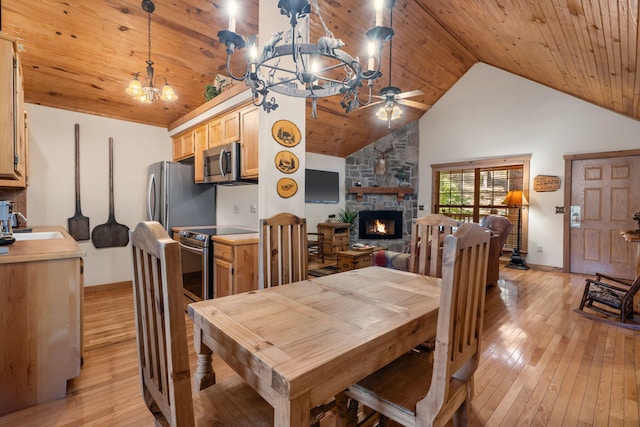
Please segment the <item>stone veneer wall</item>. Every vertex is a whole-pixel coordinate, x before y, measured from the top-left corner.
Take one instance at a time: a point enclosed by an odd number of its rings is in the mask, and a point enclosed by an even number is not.
[[[419,161],[419,130],[418,121],[414,121],[352,154],[346,158],[345,184],[346,188],[346,208],[359,210],[403,210],[403,239],[362,240],[358,239],[358,225],[352,227],[350,238],[352,244],[358,242],[386,247],[392,250],[403,252],[407,250],[409,245],[412,220],[417,217],[417,205]],[[356,201],[356,195],[347,193],[349,188],[358,184],[363,187],[388,187],[409,186],[414,189],[414,194],[405,197],[403,201],[398,202],[396,194],[364,194],[360,202]],[[387,171],[383,176],[377,176],[374,172],[374,168],[378,160],[378,156],[375,150],[384,151],[393,146],[393,150],[387,158]],[[405,182],[401,182],[395,176],[401,168],[409,175]]]

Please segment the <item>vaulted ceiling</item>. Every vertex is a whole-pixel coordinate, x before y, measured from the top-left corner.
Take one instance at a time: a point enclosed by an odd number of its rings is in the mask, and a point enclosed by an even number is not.
[[[640,77],[637,73],[639,56],[638,1],[581,0],[397,0],[393,9],[392,84],[404,91],[419,89],[425,94],[410,99],[432,105],[476,62],[483,62],[632,118],[640,119]],[[142,10],[140,0],[4,0],[1,4],[1,31],[18,38],[22,46],[25,100],[31,103],[165,127],[202,104],[205,85],[218,73],[224,73],[225,51],[215,34],[228,26],[224,0],[155,0],[155,11],[152,17],[152,57],[158,74],[165,75],[180,98],[174,103],[158,102],[142,106],[123,92],[134,72],[144,70],[147,54],[147,14]],[[320,99],[317,120],[306,119],[306,151],[344,157],[422,115],[423,111],[405,107],[403,118],[393,123],[391,129],[375,118],[376,107],[359,109],[347,114],[340,108],[340,97]],[[318,1],[325,23],[332,32],[346,43],[344,50],[365,59],[364,33],[373,23],[373,1]],[[238,0],[239,12],[237,31],[242,34],[257,34],[257,0]],[[320,24],[312,18],[312,41],[325,34]],[[376,93],[389,83],[386,74],[373,86]],[[388,45],[383,54],[383,73],[388,66]]]

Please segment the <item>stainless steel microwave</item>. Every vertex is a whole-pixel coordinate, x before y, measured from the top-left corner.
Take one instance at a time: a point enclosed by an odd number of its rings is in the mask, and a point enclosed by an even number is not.
[[[235,182],[240,180],[240,146],[239,142],[234,142],[224,145],[215,147],[208,149],[203,152],[204,168],[204,183],[228,183]]]

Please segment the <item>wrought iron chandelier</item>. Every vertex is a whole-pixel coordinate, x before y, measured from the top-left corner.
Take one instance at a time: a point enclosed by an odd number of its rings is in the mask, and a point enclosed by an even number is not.
[[[153,63],[151,60],[151,15],[155,9],[154,3],[150,0],[142,0],[142,9],[148,13],[148,55],[146,73],[144,80],[144,86],[138,78],[144,72],[136,72],[134,77],[124,91],[138,101],[144,103],[151,103],[159,99],[166,101],[174,101],[178,98],[171,86],[167,82],[166,77],[160,76],[165,80],[161,90],[154,86],[154,72]]]
[[[291,97],[308,98],[312,99],[312,117],[316,119],[316,100],[320,98],[338,95],[342,96],[341,106],[348,112],[371,103],[373,82],[382,76],[380,69],[380,57],[384,42],[390,40],[394,34],[392,28],[383,26],[383,7],[393,7],[395,0],[374,0],[376,14],[375,25],[366,32],[368,43],[368,60],[365,71],[358,60],[341,49],[345,44],[328,29],[321,15],[317,0],[312,0],[314,11],[318,16],[325,32],[315,44],[306,42],[304,34],[309,34],[304,21],[299,21],[311,14],[311,4],[305,0],[280,0],[277,7],[282,15],[286,15],[289,19],[290,28],[273,34],[271,39],[264,43],[260,55],[255,40],[245,42],[245,38],[235,32],[236,22],[235,14],[236,8],[234,0],[229,1],[229,28],[218,32],[219,39],[226,47],[227,56],[226,73],[235,80],[242,81],[251,88],[253,105],[261,106],[268,113],[278,107],[275,98],[268,95],[271,91]],[[236,49],[241,49],[249,44],[246,71],[240,77],[231,72],[231,57]],[[368,87],[368,94],[364,100],[360,98],[358,92],[365,81]]]

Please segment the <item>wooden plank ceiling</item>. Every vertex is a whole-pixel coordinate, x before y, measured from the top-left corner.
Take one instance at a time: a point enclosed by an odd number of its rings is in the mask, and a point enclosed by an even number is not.
[[[640,118],[640,80],[636,72],[638,65],[638,1],[600,0],[397,0],[393,12],[392,84],[404,91],[419,89],[425,94],[410,99],[432,105],[476,62],[486,63],[635,119]],[[140,0],[4,0],[1,4],[2,31],[19,39],[24,48],[22,53],[26,102],[165,127],[202,104],[204,87],[218,72],[224,73],[225,49],[217,40],[217,31],[226,27],[225,0],[155,0],[156,11],[152,16],[152,56],[157,74],[165,75],[180,98],[175,103],[157,102],[151,105],[141,105],[127,96],[124,90],[133,74],[144,69],[147,56],[147,15],[141,8]],[[341,109],[339,97],[319,100],[317,120],[306,119],[306,151],[344,157],[422,115],[422,111],[404,106],[403,119],[392,123],[391,129],[375,118],[376,107],[364,108],[348,114]],[[326,2],[319,0],[323,18],[335,36],[346,42],[345,51],[366,59],[363,34],[373,23],[372,1]],[[257,0],[239,0],[238,32],[247,35],[257,33]],[[374,91],[388,85],[388,46],[382,64],[385,76],[376,83]],[[323,34],[320,24],[312,18],[312,40]]]

